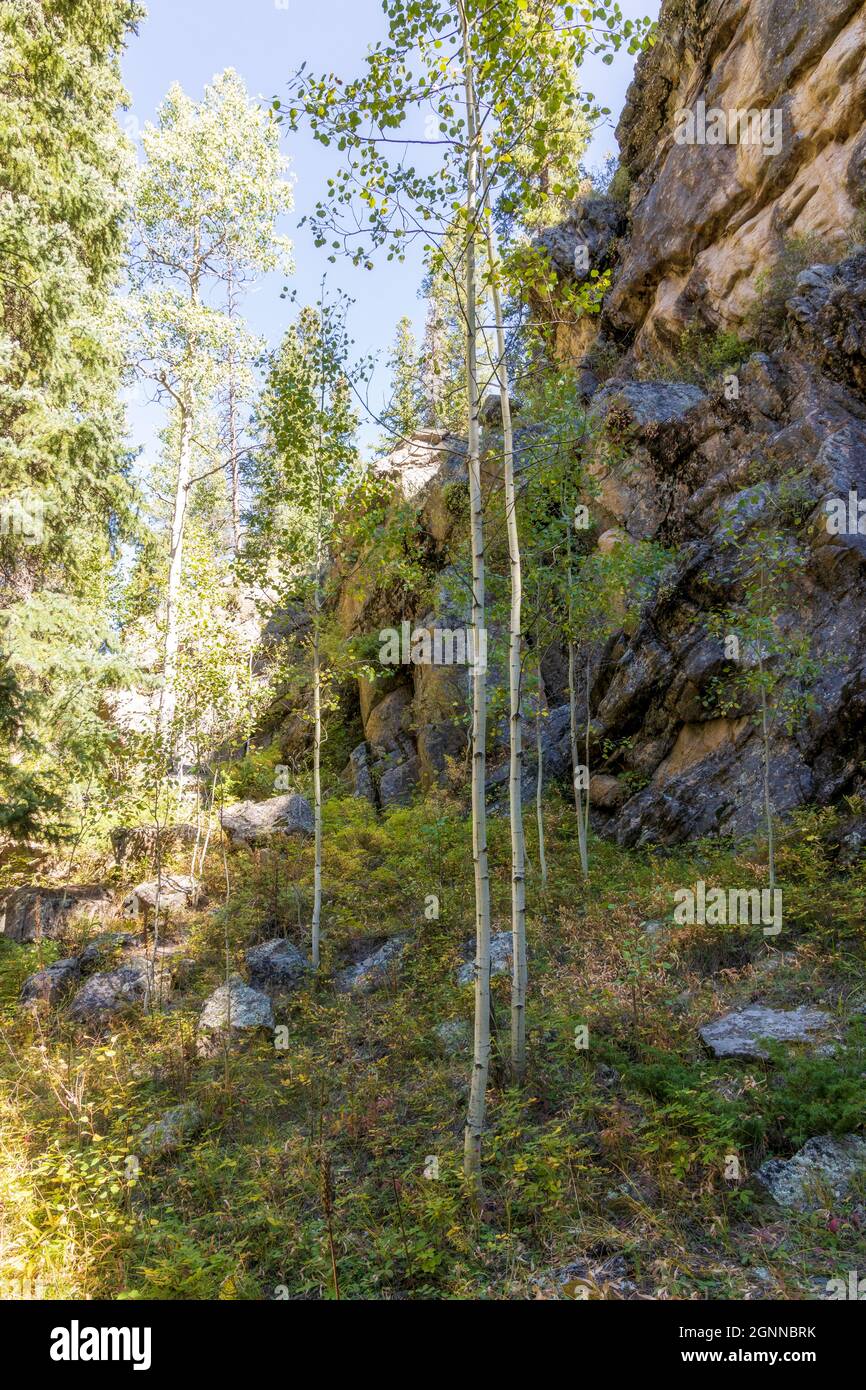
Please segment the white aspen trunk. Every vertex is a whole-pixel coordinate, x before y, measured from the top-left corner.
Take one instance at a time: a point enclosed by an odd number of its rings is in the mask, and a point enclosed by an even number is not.
[[[584,764],[586,768],[587,782],[585,804],[585,838],[588,844],[590,805],[590,794],[589,790],[590,776],[590,663],[588,654],[585,671],[586,691],[585,747],[585,760]]]
[[[570,640],[569,645],[569,702],[570,724],[570,746],[573,774],[573,785],[575,805],[578,827],[578,837],[581,868],[584,877],[588,876],[588,865],[586,823],[583,806],[583,795],[580,783],[580,769],[577,721],[576,662],[574,644]]]
[[[478,140],[468,24],[463,0],[458,0],[462,33],[467,130],[466,247],[465,271],[467,388],[469,403],[468,460],[471,518],[472,572],[473,691],[472,728],[472,818],[476,921],[474,1049],[464,1148],[464,1170],[475,1196],[481,1191],[481,1151],[485,1117],[490,1045],[490,901],[485,798],[486,762],[486,672],[478,658],[482,650],[481,637],[485,622],[485,554],[480,462],[479,403],[476,344],[477,328],[475,242],[477,231]]]
[[[569,717],[570,748],[572,767],[574,800],[578,826],[578,837],[581,868],[584,878],[588,876],[587,830],[583,807],[578,747],[576,672],[576,656],[574,643],[569,632],[568,655]],[[573,579],[572,564],[571,513],[564,507],[568,538],[567,552],[568,562],[569,619],[570,624],[571,595]]]
[[[543,749],[541,725],[541,693],[542,689],[541,652],[539,647],[537,668],[538,678],[538,692],[535,723],[537,767],[536,780],[536,811],[540,869],[542,889],[547,888],[547,872],[543,810]]]
[[[191,474],[191,447],[192,413],[189,401],[180,404],[178,467],[172,520],[166,606],[163,671],[163,682],[160,693],[159,710],[159,727],[164,748],[171,761],[171,730],[175,706],[175,684],[178,643],[178,607],[182,574],[184,529]]]
[[[759,668],[761,679],[761,721],[763,752],[763,793],[768,842],[768,854],[769,888],[771,892],[775,887],[775,849],[770,788],[770,743],[766,691],[763,680],[764,669],[763,657],[759,655]]]
[[[317,969],[320,962],[320,934],[322,887],[322,810],[320,765],[322,730],[321,707],[321,676],[319,630],[319,620],[321,601],[319,577],[321,560],[319,555],[317,560],[313,643],[314,723],[313,775],[314,779],[314,834],[315,838],[314,891],[312,922],[312,966]]]
[[[235,356],[233,348],[229,350],[228,420],[232,532],[233,547],[236,557],[240,550],[239,468],[238,445]],[[236,313],[233,268],[230,263],[228,274],[228,318],[233,319]]]
[[[497,359],[496,372],[499,386],[503,431],[503,474],[510,575],[509,670],[510,736],[509,801],[512,868],[511,883],[512,925],[511,1064],[514,1080],[522,1080],[526,1067],[525,1020],[527,980],[525,886],[525,843],[522,802],[523,753],[521,711],[521,648],[522,570],[517,520],[513,459],[513,431],[510,405],[505,333],[499,285],[500,263],[492,227],[489,188],[485,192],[485,221],[488,261],[495,326]]]
[[[761,689],[761,726],[763,750],[763,792],[768,842],[768,866],[769,886],[771,893],[775,886],[775,850],[770,789],[770,744],[766,686],[764,679],[764,656],[759,636],[758,645],[758,658]],[[760,571],[760,611],[762,618],[765,612],[765,587],[766,573],[765,566],[761,562]]]

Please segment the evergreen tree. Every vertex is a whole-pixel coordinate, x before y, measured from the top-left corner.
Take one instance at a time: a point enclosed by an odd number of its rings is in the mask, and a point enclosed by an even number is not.
[[[404,316],[399,320],[393,345],[388,360],[391,377],[389,398],[380,420],[386,431],[381,443],[382,452],[386,452],[412,437],[422,426],[426,414],[420,366],[420,357],[410,318]]]
[[[7,0],[0,11],[0,408],[0,718],[20,750],[13,763],[0,758],[0,791],[6,827],[25,833],[41,820],[37,808],[60,810],[87,749],[55,715],[71,697],[91,710],[108,676],[100,653],[107,630],[104,580],[115,539],[127,525],[130,494],[118,389],[123,364],[113,295],[122,269],[132,152],[114,117],[124,98],[118,55],[143,12],[132,0],[92,0],[82,5],[60,0]],[[82,724],[95,732],[83,707]]]
[[[336,519],[358,467],[354,439],[356,420],[351,407],[348,370],[349,345],[344,326],[345,301],[330,303],[322,300],[316,309],[304,309],[272,359],[258,414],[263,443],[248,469],[253,494],[243,565],[270,597],[273,610],[300,609],[308,621],[308,643],[312,681],[313,760],[315,844],[314,895],[311,935],[313,965],[319,965],[322,892],[322,810],[321,755],[324,713],[330,702],[334,667],[327,659],[325,600],[334,547]]]

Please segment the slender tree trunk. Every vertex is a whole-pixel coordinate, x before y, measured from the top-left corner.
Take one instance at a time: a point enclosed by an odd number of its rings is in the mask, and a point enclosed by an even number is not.
[[[584,877],[588,877],[587,827],[583,807],[579,754],[577,712],[576,657],[575,646],[569,630],[568,651],[569,723],[570,731],[570,749],[572,765],[574,801],[578,827],[578,837],[581,868]],[[569,629],[571,625],[571,594],[573,581],[571,528],[572,520],[569,510],[564,508],[568,539],[567,543],[569,608]]]
[[[464,1149],[464,1169],[475,1196],[481,1191],[481,1151],[485,1117],[490,1045],[490,901],[485,798],[486,764],[486,673],[479,658],[485,621],[485,554],[480,462],[479,402],[476,341],[477,326],[475,242],[477,234],[478,138],[468,24],[463,1],[458,0],[462,33],[467,131],[466,239],[465,268],[467,390],[469,402],[468,461],[470,492],[472,564],[473,698],[472,719],[472,818],[476,919],[474,1050]]]
[[[775,887],[775,848],[770,785],[770,749],[769,726],[766,691],[763,679],[763,658],[759,656],[759,664],[761,680],[761,723],[763,750],[763,796],[767,831],[768,849],[769,888],[771,893]]]
[[[536,781],[536,811],[539,851],[539,857],[542,889],[547,889],[547,872],[543,810],[543,746],[541,724],[541,694],[542,688],[541,651],[539,646],[537,671],[538,675],[538,692],[535,723],[537,764]]]
[[[175,683],[178,645],[178,608],[182,574],[185,519],[191,476],[191,448],[192,414],[191,403],[187,400],[180,404],[178,466],[171,530],[168,580],[167,589],[163,670],[163,682],[160,693],[159,710],[159,726],[164,748],[171,761],[171,729],[175,706]]]
[[[238,448],[237,412],[236,391],[236,361],[233,348],[229,349],[228,396],[228,435],[230,470],[230,494],[233,547],[236,557],[240,550],[240,509],[239,500],[240,474]],[[236,316],[236,298],[234,284],[234,268],[230,262],[228,272],[227,298],[229,320]]]
[[[525,1015],[527,983],[525,885],[525,843],[522,802],[523,753],[521,711],[521,648],[522,568],[518,532],[513,460],[513,431],[510,404],[505,332],[499,285],[500,263],[492,227],[489,187],[485,192],[485,221],[488,262],[495,324],[497,361],[496,372],[499,386],[503,431],[503,475],[510,573],[509,662],[510,735],[509,800],[512,868],[511,883],[512,927],[511,1066],[514,1079],[520,1081],[525,1073]],[[480,171],[484,178],[483,162]]]
[[[321,712],[321,674],[319,620],[321,607],[321,595],[319,577],[321,560],[320,555],[317,559],[314,626],[313,635],[313,658],[314,744],[313,755],[315,860],[314,869],[314,892],[312,922],[312,961],[314,968],[318,968],[320,961],[320,937],[322,882],[322,829],[321,762],[322,723]]]
[[[590,794],[589,790],[590,776],[590,666],[589,655],[587,654],[585,674],[586,704],[585,731],[584,764],[586,771],[587,785],[586,789],[584,822],[585,826],[585,838],[588,843],[590,804]]]

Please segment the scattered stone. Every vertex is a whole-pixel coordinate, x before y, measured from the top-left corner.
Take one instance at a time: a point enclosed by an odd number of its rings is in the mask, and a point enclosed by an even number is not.
[[[826,1012],[804,1006],[785,1011],[756,1004],[728,1014],[699,1029],[699,1036],[716,1057],[736,1057],[748,1059],[765,1059],[768,1055],[760,1040],[768,1040],[786,1043],[801,1043],[814,1044],[817,1040],[814,1035],[828,1029],[833,1021]]]
[[[82,973],[85,974],[101,963],[116,951],[130,949],[139,944],[136,936],[131,933],[123,932],[108,932],[101,934],[89,941],[78,957],[78,962]]]
[[[101,1022],[107,1017],[140,1003],[146,1003],[150,993],[151,970],[148,962],[142,958],[124,963],[112,971],[95,974],[78,990],[70,1006],[69,1017],[78,1022]]]
[[[272,1031],[274,1024],[272,1003],[268,995],[245,984],[241,976],[234,974],[227,983],[217,988],[205,1003],[198,1021],[197,1048],[199,1055],[206,1058],[216,1056],[227,1043],[232,1044],[252,1038],[263,1030]]]
[[[104,920],[110,913],[112,906],[112,895],[108,890],[98,885],[59,888],[23,887],[14,890],[7,896],[0,926],[8,940],[25,943],[62,937],[66,934],[73,919],[78,915],[91,920]]]
[[[288,993],[298,988],[312,967],[304,954],[290,942],[282,937],[262,943],[246,952],[246,959],[249,970],[250,983],[254,988],[264,990],[270,993]]]
[[[224,809],[222,815],[222,825],[232,845],[253,845],[265,842],[276,834],[285,835],[314,833],[314,818],[309,802],[300,794],[290,793],[259,801],[245,801]]]
[[[512,936],[509,930],[492,935],[490,945],[490,975],[495,976],[510,973],[512,966]],[[475,977],[475,961],[471,960],[459,968],[457,975],[457,982],[462,985],[474,983]],[[468,943],[466,949],[471,950],[474,943]]]
[[[409,938],[403,935],[390,938],[374,953],[353,965],[346,968],[337,974],[335,983],[338,992],[368,993],[382,986],[390,977],[395,970]]]
[[[142,915],[155,909],[158,900],[160,912],[167,913],[196,905],[202,888],[197,880],[187,875],[172,875],[166,874],[159,879],[143,882],[137,885],[124,900],[123,905],[124,914],[129,917]]]
[[[779,1205],[804,1210],[814,1210],[842,1197],[856,1173],[866,1167],[866,1139],[852,1135],[836,1138],[825,1135],[811,1138],[791,1159],[769,1159],[754,1174],[756,1180]]]
[[[452,1056],[463,1053],[468,1049],[472,1036],[472,1031],[468,1022],[462,1019],[451,1019],[442,1022],[434,1030],[441,1043],[446,1055]]]
[[[159,1119],[146,1126],[139,1139],[137,1147],[139,1155],[154,1158],[160,1157],[178,1150],[186,1140],[198,1132],[204,1124],[204,1115],[196,1104],[191,1102],[178,1105],[169,1110]]]
[[[57,961],[28,977],[21,990],[20,999],[21,1004],[33,1006],[43,1003],[49,1006],[56,1004],[63,995],[79,978],[79,961],[75,958],[66,958]]]

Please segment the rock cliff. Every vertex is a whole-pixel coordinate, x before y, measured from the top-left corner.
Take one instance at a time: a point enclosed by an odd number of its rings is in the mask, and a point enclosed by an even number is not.
[[[581,360],[586,418],[600,431],[615,429],[619,448],[594,463],[598,494],[591,506],[594,540],[659,541],[676,557],[635,628],[580,656],[590,667],[591,798],[596,826],[623,844],[672,843],[694,835],[750,832],[761,818],[761,745],[749,708],[722,716],[708,697],[727,660],[721,640],[709,634],[708,615],[738,599],[740,584],[724,531],[735,514],[755,528],[771,513],[784,516],[789,491],[797,493],[790,520],[808,551],[780,622],[803,630],[818,669],[812,710],[793,732],[775,737],[770,793],[778,815],[808,801],[828,802],[864,790],[866,534],[830,534],[826,502],[866,492],[866,250],[862,246],[866,156],[866,8],[846,0],[818,0],[809,7],[776,0],[671,0],[663,6],[659,40],[639,61],[618,131],[630,193],[588,198],[541,239],[559,276],[581,278],[581,263],[613,274],[602,313],[553,341],[559,356]],[[431,587],[366,588],[349,580],[364,558],[338,564],[337,614],[345,638],[386,628],[435,631],[468,624],[467,596],[451,563],[466,478],[464,444],[428,430],[378,465],[409,520],[410,547],[437,578]],[[409,662],[357,685],[364,737],[345,770],[357,793],[386,806],[446,776],[449,759],[465,757],[468,666]],[[735,373],[676,379],[682,332],[692,327],[705,334],[735,331],[745,342]],[[569,773],[564,648],[544,659],[545,761],[548,777]],[[732,143],[691,140],[696,120],[710,120],[723,111]],[[504,731],[495,718],[489,783],[494,793],[503,780]],[[771,330],[755,312],[778,263],[787,269],[772,282]],[[598,343],[612,350],[613,369],[598,371]],[[487,446],[496,446],[496,411],[488,413]],[[746,113],[736,129],[729,113]]]

